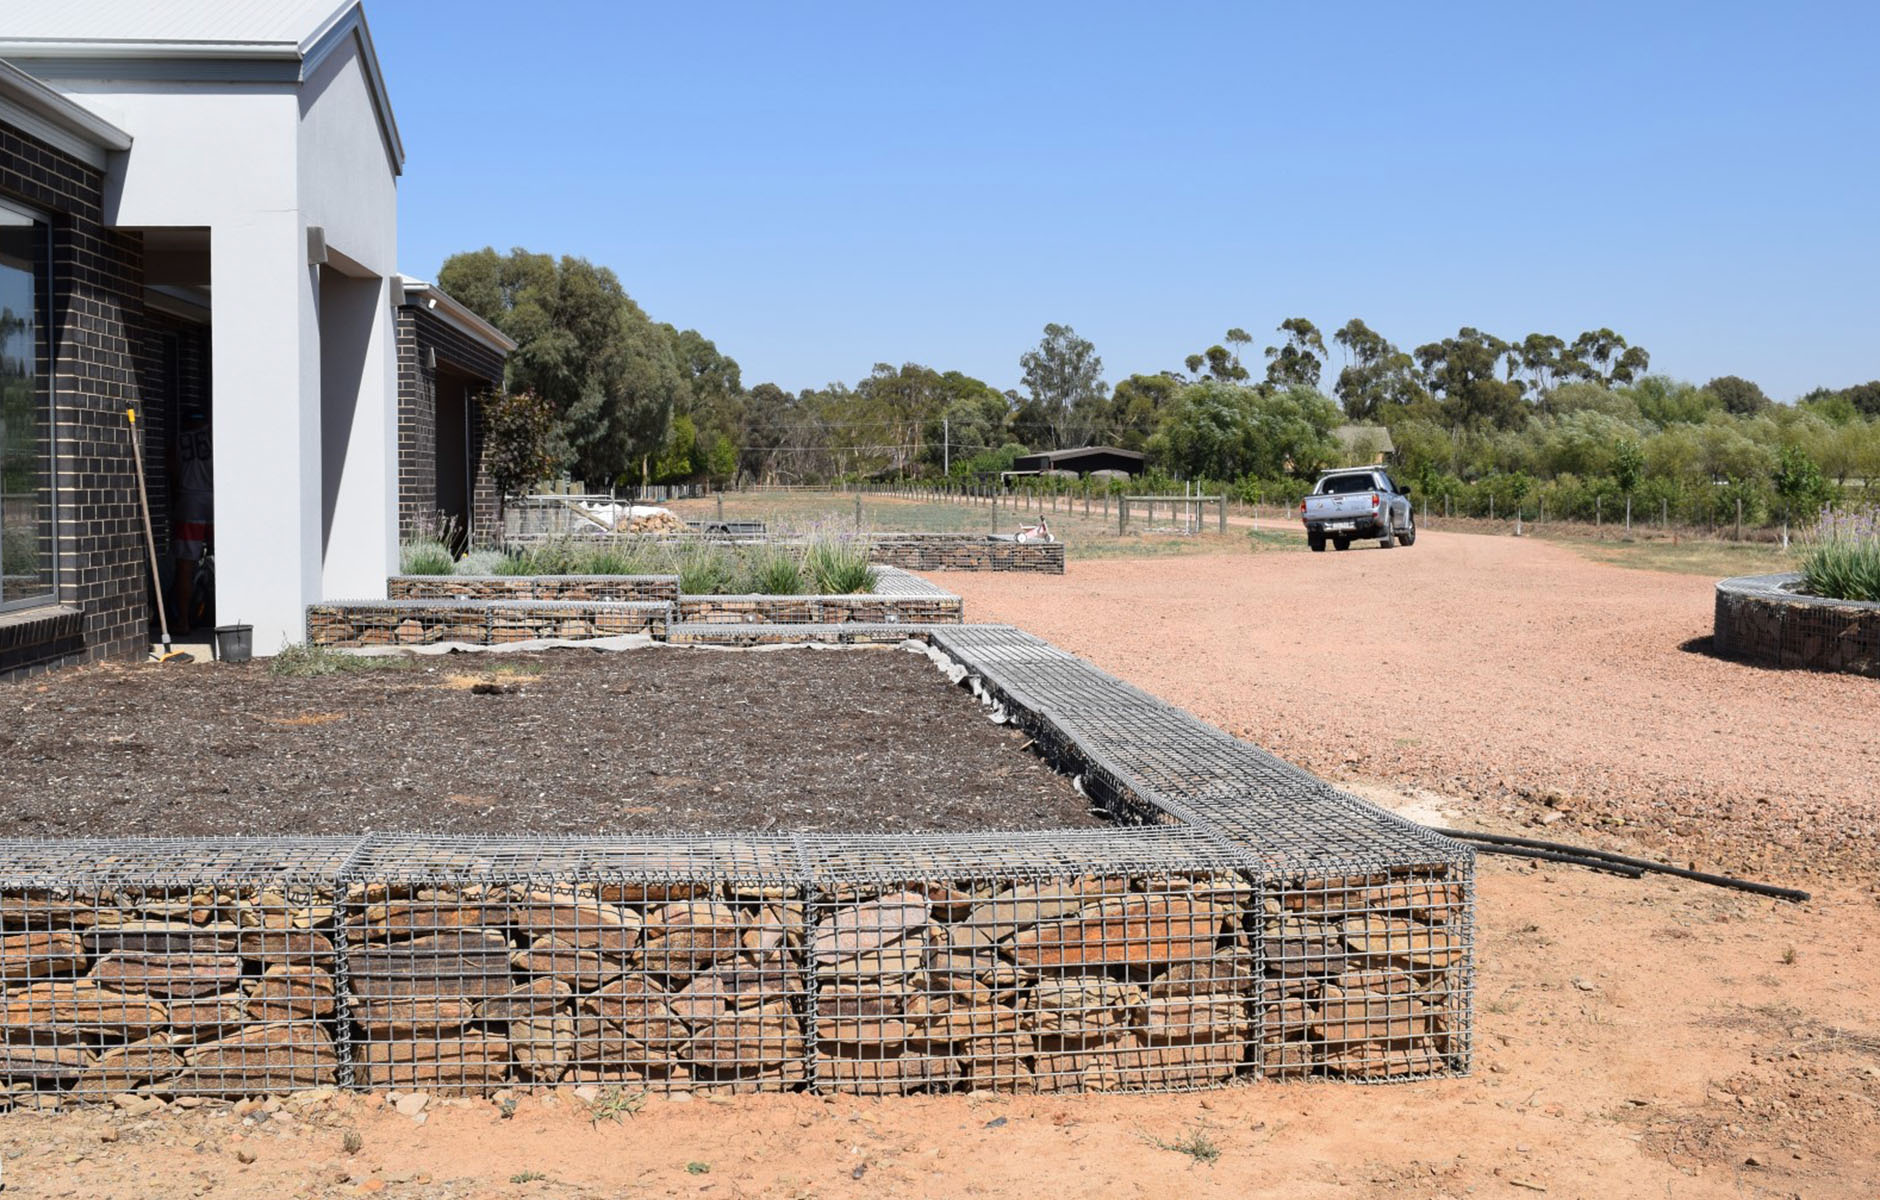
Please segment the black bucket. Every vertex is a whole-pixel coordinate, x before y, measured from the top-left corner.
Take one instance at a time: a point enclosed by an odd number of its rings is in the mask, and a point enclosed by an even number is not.
[[[250,662],[252,655],[252,626],[243,624],[219,626],[215,627],[213,640],[214,656],[217,661],[237,664]]]

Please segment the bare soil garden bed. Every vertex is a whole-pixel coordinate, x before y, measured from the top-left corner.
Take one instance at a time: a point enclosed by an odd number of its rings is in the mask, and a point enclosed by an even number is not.
[[[1024,747],[1024,736],[987,721],[973,699],[916,656],[891,651],[726,653],[659,649],[621,653],[582,652],[426,658],[328,675],[283,678],[265,666],[105,666],[69,671],[0,692],[0,837],[346,834],[368,831],[597,834],[756,831],[946,831],[1086,826],[1102,823],[1065,779]]]

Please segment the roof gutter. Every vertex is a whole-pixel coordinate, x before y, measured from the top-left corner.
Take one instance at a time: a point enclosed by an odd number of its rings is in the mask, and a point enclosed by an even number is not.
[[[434,284],[409,277],[399,276],[404,305],[420,306],[477,341],[506,355],[517,349],[518,343]]]
[[[95,113],[74,102],[8,62],[0,61],[0,116],[50,144],[102,170],[108,153],[128,150],[132,144],[131,136]]]
[[[293,42],[267,42],[110,41],[94,40],[21,39],[0,39],[0,57],[71,59],[238,59],[296,61],[301,58],[300,48]]]

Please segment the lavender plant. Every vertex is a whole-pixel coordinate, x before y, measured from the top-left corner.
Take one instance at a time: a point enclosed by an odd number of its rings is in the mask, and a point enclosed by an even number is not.
[[[1856,509],[1824,511],[1805,541],[1801,554],[1802,590],[1811,595],[1840,600],[1880,602],[1880,505]]]

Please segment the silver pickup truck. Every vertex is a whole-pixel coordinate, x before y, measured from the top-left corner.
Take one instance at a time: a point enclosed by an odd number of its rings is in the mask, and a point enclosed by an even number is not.
[[[1376,539],[1385,550],[1396,544],[1411,546],[1415,540],[1414,510],[1408,496],[1382,468],[1363,467],[1337,470],[1324,473],[1300,506],[1310,549],[1322,553],[1328,540],[1339,551],[1347,550],[1353,539]]]

